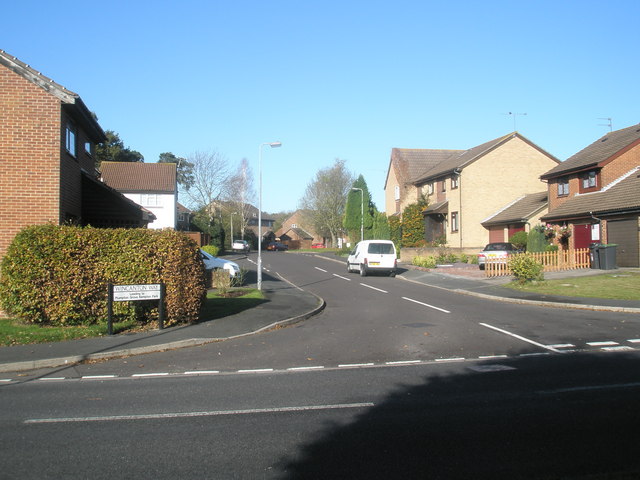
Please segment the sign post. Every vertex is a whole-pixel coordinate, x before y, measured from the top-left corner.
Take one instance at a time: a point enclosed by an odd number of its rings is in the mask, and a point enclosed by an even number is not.
[[[159,311],[159,329],[163,329],[165,312],[164,304],[165,292],[165,287],[164,283],[154,284],[115,285],[108,283],[108,334],[112,336],[112,326],[113,302],[128,301],[159,300],[158,313]]]

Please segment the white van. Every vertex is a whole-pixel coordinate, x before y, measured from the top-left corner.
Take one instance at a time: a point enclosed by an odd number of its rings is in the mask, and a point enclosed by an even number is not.
[[[350,253],[347,260],[347,272],[359,272],[363,277],[370,273],[379,272],[388,274],[392,277],[395,277],[397,266],[397,256],[395,246],[393,242],[389,240],[366,240],[358,243]]]

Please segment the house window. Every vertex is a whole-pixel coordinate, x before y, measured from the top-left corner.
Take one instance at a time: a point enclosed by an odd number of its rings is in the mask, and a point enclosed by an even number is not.
[[[397,200],[395,201],[400,200],[400,188],[397,184],[394,188],[394,199]]]
[[[558,180],[557,187],[558,188],[557,193],[558,196],[567,196],[569,193],[569,182],[568,178],[564,177],[566,178],[561,178]]]
[[[459,217],[458,212],[452,212],[451,215],[451,232],[457,232],[459,229]]]
[[[455,176],[451,177],[451,189],[455,189],[458,188],[458,183],[459,179],[458,176]]]
[[[66,126],[65,137],[65,146],[68,153],[75,157],[76,155],[76,129],[74,125],[69,121]]]
[[[597,175],[596,171],[589,171],[583,176],[582,181],[582,185],[583,189],[587,189],[594,188],[597,186]]]
[[[86,154],[90,155],[91,157],[92,153],[92,146],[91,142],[85,142],[84,147]]]
[[[442,192],[446,192],[446,180],[442,180],[441,183],[441,190]]]
[[[162,200],[160,195],[156,194],[142,194],[141,197],[141,205],[145,207],[155,207],[162,206]]]
[[[431,195],[434,193],[434,183],[432,182],[428,184],[428,194]]]
[[[290,228],[298,228],[297,224],[293,223]]]

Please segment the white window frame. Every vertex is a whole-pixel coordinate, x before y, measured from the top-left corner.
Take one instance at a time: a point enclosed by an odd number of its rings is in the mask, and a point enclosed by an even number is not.
[[[76,157],[76,149],[77,131],[75,125],[71,121],[67,121],[65,129],[65,147],[68,153],[74,157]]]

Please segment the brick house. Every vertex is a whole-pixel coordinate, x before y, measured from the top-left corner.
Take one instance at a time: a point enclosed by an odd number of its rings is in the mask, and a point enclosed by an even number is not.
[[[284,221],[280,229],[275,232],[276,238],[280,238],[284,243],[296,245],[299,248],[311,248],[311,244],[320,243],[327,245],[327,239],[317,234],[305,218],[304,210],[297,210]]]
[[[14,57],[0,50],[0,190],[0,259],[16,234],[27,225],[51,223],[58,224],[69,222],[81,225],[135,227],[145,226],[152,219],[151,215],[97,180],[94,163],[95,145],[106,140],[105,134],[95,118],[77,94],[56,83]]]
[[[617,244],[617,266],[640,266],[640,164],[640,125],[634,125],[605,135],[557,166],[543,174],[540,178],[548,183],[549,211],[541,220],[554,225],[570,227],[571,235],[568,247],[584,248],[593,243],[608,243]]]
[[[548,212],[548,195],[547,191],[543,191],[521,196],[485,220],[481,222],[482,226],[489,231],[489,236],[488,243],[508,241],[511,236],[520,231],[528,231],[531,227],[541,223],[541,217]]]
[[[385,201],[387,215],[399,214],[398,207],[413,203],[423,196],[429,204],[424,211],[426,243],[445,240],[447,246],[468,250],[477,250],[490,241],[490,230],[481,224],[521,197],[540,192],[544,187],[540,181],[540,175],[559,164],[560,161],[517,132],[514,132],[466,150],[443,150],[409,151],[412,155],[406,155],[404,167],[392,157],[385,187]],[[504,228],[498,228],[499,233],[504,234]]]
[[[100,164],[101,180],[107,185],[118,191],[126,197],[154,214],[156,219],[148,225],[148,228],[156,229],[169,228],[176,229],[178,220],[177,164],[173,163],[112,162],[104,161]]]

